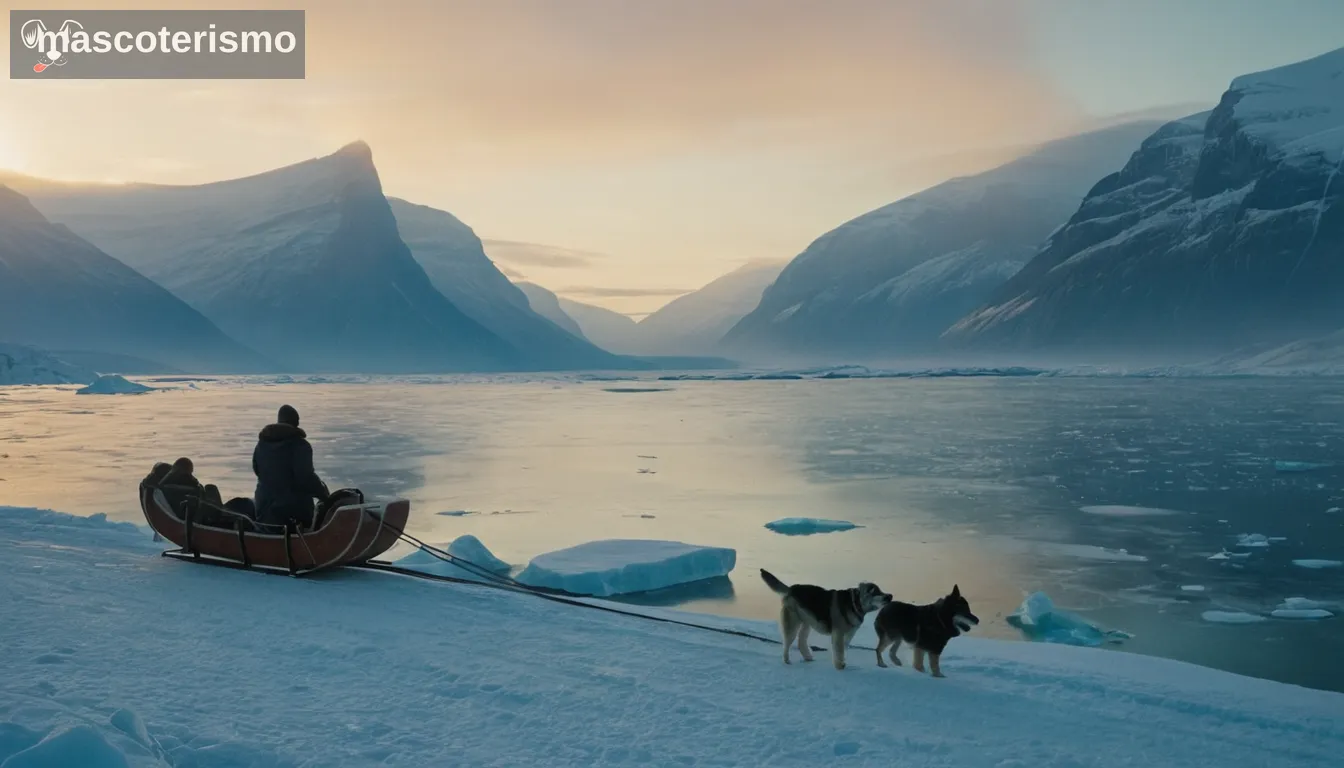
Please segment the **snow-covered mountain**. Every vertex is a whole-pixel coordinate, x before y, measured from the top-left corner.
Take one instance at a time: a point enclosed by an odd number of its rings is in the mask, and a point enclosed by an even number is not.
[[[164,370],[182,369],[197,372],[253,372],[272,367],[257,354],[228,337],[205,317],[157,284],[73,233],[68,227],[48,221],[21,193],[0,185],[0,338],[7,342],[53,350],[72,350],[101,355],[132,356],[162,364]]]
[[[785,262],[750,262],[699,289],[676,298],[637,323],[642,347],[648,354],[683,355],[704,355],[715,354],[724,335],[743,317],[758,305],[765,290],[777,277],[785,266]]]
[[[565,331],[571,336],[581,339],[587,338],[578,323],[561,308],[559,297],[549,290],[534,283],[526,282],[519,282],[515,286],[524,297],[531,310]]]
[[[860,216],[821,236],[795,258],[764,293],[759,305],[731,329],[725,338],[725,348],[739,354],[823,360],[871,359],[921,353],[936,345],[939,335],[962,315],[983,303],[990,294],[1030,259],[1043,239],[1067,220],[1097,178],[1118,168],[1159,122],[1135,121],[1049,142],[1019,159],[985,173],[954,179]]]
[[[533,310],[574,336],[588,341],[607,351],[627,355],[646,354],[636,322],[627,316],[607,309],[560,297],[548,289],[531,282],[518,282],[517,286],[526,297]]]
[[[1034,350],[1069,355],[1178,359],[1258,345],[1286,344],[1344,328],[1344,135],[1344,48],[1303,62],[1235,79],[1214,110],[1167,124],[1146,140],[1122,170],[1099,181],[1063,230],[1051,237],[1037,256],[982,307],[959,321],[946,335],[950,344],[1010,351]]]
[[[376,372],[442,372],[468,370],[516,370],[548,366],[476,321],[437,290],[400,235],[396,218],[384,194],[368,145],[358,141],[330,155],[253,176],[197,186],[126,185],[106,186],[34,184],[35,205],[181,297],[233,336],[295,369]],[[422,243],[432,240],[415,215],[409,225]]]
[[[97,379],[95,371],[69,363],[43,351],[27,346],[0,342],[0,386],[22,385],[87,384]]]
[[[536,366],[558,369],[621,367],[627,363],[588,342],[582,335],[563,332],[550,316],[533,310],[526,295],[506,277],[486,255],[480,239],[471,228],[448,212],[394,198],[389,198],[399,231],[416,261],[424,268],[435,288],[469,316],[516,347]]]

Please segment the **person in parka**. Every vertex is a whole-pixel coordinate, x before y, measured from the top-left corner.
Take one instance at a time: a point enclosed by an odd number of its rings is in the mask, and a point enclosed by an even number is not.
[[[330,495],[326,485],[314,471],[312,445],[307,441],[305,431],[299,427],[299,414],[291,405],[284,405],[279,409],[277,422],[262,428],[253,456],[253,469],[258,479],[255,495],[257,521],[270,525],[283,525],[292,520],[305,527],[311,527],[314,514],[314,500],[325,502]]]

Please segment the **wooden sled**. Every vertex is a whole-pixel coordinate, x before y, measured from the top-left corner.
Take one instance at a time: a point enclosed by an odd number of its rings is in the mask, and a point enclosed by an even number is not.
[[[184,504],[180,513],[175,514],[161,488],[142,483],[140,487],[140,503],[149,527],[163,538],[177,545],[180,549],[163,552],[165,556],[244,568],[257,568],[283,572],[298,576],[330,568],[363,563],[384,553],[397,542],[409,516],[410,502],[401,498],[385,503],[368,503],[340,507],[328,513],[317,530],[305,531],[289,526],[254,525],[263,530],[255,531],[207,526],[192,521],[200,504],[210,504],[204,500]],[[217,507],[225,515],[234,514]]]

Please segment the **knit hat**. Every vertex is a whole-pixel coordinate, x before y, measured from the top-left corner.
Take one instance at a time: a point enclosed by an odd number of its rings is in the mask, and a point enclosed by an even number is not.
[[[277,419],[278,423],[285,424],[295,427],[299,427],[300,418],[296,409],[289,405],[283,405],[279,410]]]

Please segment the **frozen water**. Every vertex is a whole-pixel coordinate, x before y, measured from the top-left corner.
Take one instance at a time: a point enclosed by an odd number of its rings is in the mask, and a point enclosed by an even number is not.
[[[1011,625],[1020,630],[1026,638],[1042,642],[1082,646],[1098,646],[1108,643],[1118,643],[1133,636],[1121,631],[1103,629],[1074,613],[1057,608],[1046,594],[1038,591],[1029,595],[1015,612],[1004,619]]]
[[[1243,534],[1238,538],[1237,546],[1245,548],[1264,548],[1270,546],[1270,538],[1262,534],[1256,533],[1254,534]]]
[[[725,575],[732,571],[736,563],[736,550],[728,548],[701,546],[671,541],[631,539],[609,539],[592,542],[536,556],[517,577],[519,582],[532,586],[597,597],[647,592]]]
[[[1181,512],[1167,509],[1119,505],[1081,506],[1081,511],[1088,514],[1101,516],[1122,517],[1168,516],[1182,514]]]
[[[1330,464],[1299,461],[1275,461],[1275,468],[1277,472],[1305,472],[1330,467]]]
[[[860,527],[848,521],[799,517],[791,517],[773,521],[765,524],[765,528],[784,535],[807,535],[848,530]]]
[[[507,573],[512,566],[496,557],[477,537],[468,534],[459,537],[453,541],[447,549],[449,554],[495,573]]]
[[[1344,561],[1324,559],[1293,559],[1293,564],[1302,568],[1317,569],[1338,568],[1344,565]]]
[[[1206,591],[1206,587],[1202,585],[1184,585],[1180,587],[1182,591],[1189,592],[1201,593]]]
[[[1271,615],[1276,618],[1287,619],[1322,619],[1332,617],[1334,614],[1329,611],[1317,608],[1311,609],[1290,609],[1280,608],[1272,611]]]
[[[119,375],[112,374],[100,376],[91,384],[78,390],[76,394],[87,395],[102,395],[139,394],[154,391],[154,388],[132,382]]]
[[[1325,609],[1333,606],[1334,604],[1300,597],[1291,597],[1284,600],[1277,608],[1280,610],[1304,610]]]
[[[1209,610],[1200,614],[1203,620],[1211,623],[1232,624],[1247,624],[1267,621],[1264,617],[1259,615],[1236,611]]]

